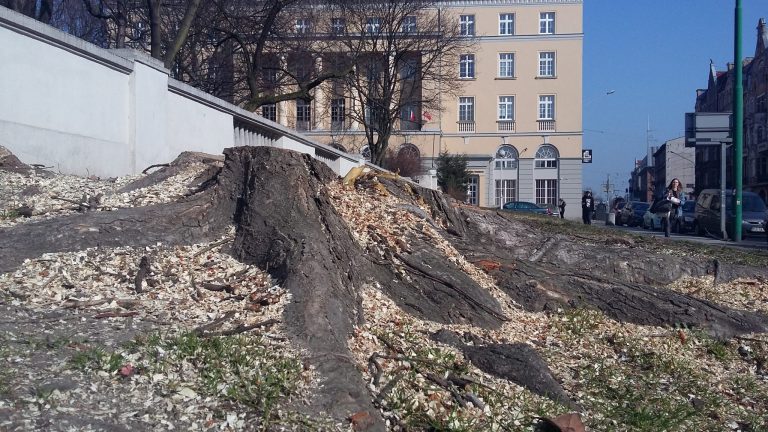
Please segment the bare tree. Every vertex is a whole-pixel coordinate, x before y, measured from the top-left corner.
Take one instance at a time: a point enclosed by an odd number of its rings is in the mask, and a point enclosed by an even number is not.
[[[345,84],[352,102],[348,115],[364,127],[365,137],[372,162],[379,165],[383,164],[391,135],[398,130],[419,130],[422,125],[422,113],[442,110],[441,101],[446,94],[456,94],[461,86],[456,77],[455,53],[466,52],[474,43],[473,39],[461,36],[455,20],[439,7],[439,2],[427,0],[399,0],[384,2],[335,0],[329,12],[344,24],[344,30],[335,35],[339,50],[350,55],[354,66],[354,73],[346,75]]]
[[[53,0],[0,0],[0,6],[4,6],[10,9],[46,23],[49,23],[51,19],[53,10]]]

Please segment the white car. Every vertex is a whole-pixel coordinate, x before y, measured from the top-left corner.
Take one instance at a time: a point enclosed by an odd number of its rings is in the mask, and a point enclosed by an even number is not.
[[[662,225],[661,222],[661,218],[655,213],[651,213],[648,209],[643,216],[643,225],[642,225],[644,229],[650,229],[652,230],[661,229]]]

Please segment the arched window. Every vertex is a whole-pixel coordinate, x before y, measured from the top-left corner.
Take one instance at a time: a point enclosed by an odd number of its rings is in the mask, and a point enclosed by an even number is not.
[[[400,146],[398,153],[398,157],[404,157],[416,159],[420,158],[420,152],[418,148],[414,145],[409,143],[405,143]]]
[[[557,168],[557,161],[559,154],[556,148],[551,145],[545,144],[540,147],[536,153],[535,158],[535,168]]]
[[[518,166],[518,152],[513,146],[505,144],[505,145],[500,146],[496,153],[495,158],[495,169],[516,169]]]

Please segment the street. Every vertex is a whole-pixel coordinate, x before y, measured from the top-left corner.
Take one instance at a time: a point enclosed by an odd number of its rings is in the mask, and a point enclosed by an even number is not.
[[[721,246],[748,249],[759,249],[764,250],[768,249],[768,243],[764,237],[758,237],[744,238],[741,243],[737,244],[730,241],[723,241],[722,239],[706,236],[698,236],[691,234],[678,234],[672,233],[669,239],[674,240],[682,240],[696,242],[716,246]],[[639,226],[635,227],[608,225],[603,220],[594,220],[593,224],[604,227],[607,229],[613,229],[631,232],[636,234],[664,238],[664,232],[658,229],[656,230],[644,229]]]

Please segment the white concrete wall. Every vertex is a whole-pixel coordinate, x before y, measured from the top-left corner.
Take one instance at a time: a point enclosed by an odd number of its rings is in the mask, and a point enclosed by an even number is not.
[[[322,160],[343,176],[352,168],[365,162],[358,156],[353,156],[314,142],[302,135],[186,85],[170,79],[162,63],[144,54],[130,50],[104,50],[0,6],[0,144],[14,153],[24,162],[52,166],[60,172],[83,175],[90,174],[106,177],[138,173],[150,165],[169,162],[185,150],[218,154],[225,148],[237,145],[263,145],[279,147],[317,156],[316,149],[322,149]]]
[[[122,70],[92,61],[42,41],[0,26],[0,144],[10,149],[23,161],[53,166],[63,172],[84,172],[79,168],[87,168],[91,174],[124,173],[130,171],[129,150],[126,146],[128,134],[128,107],[129,63],[112,56],[112,60],[125,66]]]

